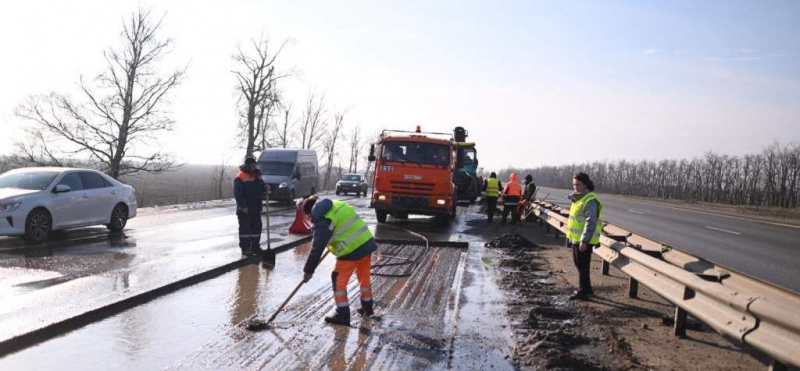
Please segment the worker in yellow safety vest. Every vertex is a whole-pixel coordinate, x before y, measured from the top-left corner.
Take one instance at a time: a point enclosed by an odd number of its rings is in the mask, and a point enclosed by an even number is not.
[[[304,269],[304,282],[310,281],[326,247],[336,257],[337,261],[331,276],[332,280],[336,310],[334,315],[324,318],[327,323],[350,326],[350,314],[347,287],[351,276],[355,272],[359,283],[361,299],[361,308],[357,311],[363,316],[372,316],[374,312],[371,283],[371,261],[372,253],[378,250],[378,246],[366,224],[358,215],[354,207],[342,201],[326,199],[318,200],[315,195],[303,201],[303,212],[311,217],[313,224],[313,233],[312,248],[308,256]]]
[[[483,188],[484,198],[486,202],[487,210],[488,222],[492,224],[494,214],[497,208],[497,202],[502,186],[501,182],[497,178],[496,173],[492,172],[489,178],[485,180],[483,184]]]
[[[594,193],[595,185],[586,173],[576,173],[573,178],[573,188],[575,192],[568,196],[572,203],[570,209],[567,234],[566,236],[568,243],[572,249],[574,263],[579,272],[579,289],[569,298],[573,300],[587,300],[589,295],[593,295],[590,277],[590,267],[592,250],[599,245],[602,231],[602,204]]]

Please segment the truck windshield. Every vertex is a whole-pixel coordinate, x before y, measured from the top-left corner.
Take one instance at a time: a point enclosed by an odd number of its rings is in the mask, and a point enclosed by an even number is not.
[[[450,147],[446,145],[429,143],[413,142],[398,142],[393,141],[384,143],[382,153],[382,160],[389,161],[428,164],[446,166],[450,163]]]
[[[0,176],[0,189],[7,188],[13,188],[29,190],[43,190],[49,186],[58,174],[57,172],[37,172],[35,173],[7,173]]]
[[[295,167],[295,164],[291,162],[259,162],[256,167],[261,171],[262,175],[267,175],[288,176],[292,175]]]

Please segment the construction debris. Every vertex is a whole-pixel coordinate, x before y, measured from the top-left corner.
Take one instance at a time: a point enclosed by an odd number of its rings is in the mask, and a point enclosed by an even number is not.
[[[518,249],[529,248],[533,248],[538,246],[524,237],[518,234],[514,233],[506,233],[492,239],[484,245],[488,248]]]

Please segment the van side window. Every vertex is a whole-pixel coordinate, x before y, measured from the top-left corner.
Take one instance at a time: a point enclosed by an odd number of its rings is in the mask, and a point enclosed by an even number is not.
[[[301,172],[304,177],[313,177],[314,175],[314,168],[312,164],[308,163],[303,163],[305,164],[301,164]]]

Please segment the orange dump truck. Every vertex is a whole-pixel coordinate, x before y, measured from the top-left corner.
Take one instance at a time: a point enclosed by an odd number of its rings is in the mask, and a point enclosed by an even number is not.
[[[453,134],[435,133],[423,133],[418,126],[416,132],[386,130],[381,134],[379,142],[371,147],[369,160],[375,164],[371,206],[375,209],[378,222],[385,222],[389,214],[396,218],[407,218],[409,214],[434,215],[440,223],[444,224],[455,218],[456,208],[456,188],[453,182],[453,175],[455,158]]]

